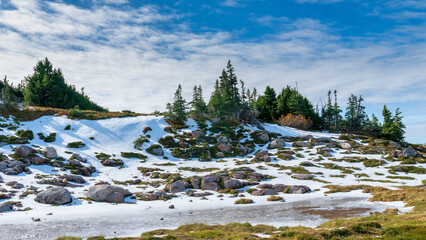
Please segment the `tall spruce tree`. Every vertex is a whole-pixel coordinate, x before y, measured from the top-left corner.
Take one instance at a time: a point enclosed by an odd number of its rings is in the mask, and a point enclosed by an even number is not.
[[[385,139],[391,140],[396,142],[400,142],[400,143],[404,141],[404,135],[405,131],[404,130],[405,126],[402,121],[403,116],[402,118],[399,108],[397,108],[395,112],[395,116],[393,118],[392,114],[385,104],[382,113],[384,120],[381,131],[380,136],[381,137]]]
[[[180,84],[179,84],[174,96],[174,101],[171,105],[170,102],[167,106],[168,110],[168,116],[171,121],[182,123],[187,120],[186,105],[186,101],[183,99],[182,94],[182,88]]]
[[[202,90],[201,86],[194,86],[193,91],[193,98],[191,102],[190,103],[192,107],[190,114],[193,118],[202,118],[203,116],[207,111],[207,106],[205,102],[204,102]]]
[[[274,89],[268,86],[267,86],[265,90],[264,95],[260,96],[257,101],[256,106],[259,114],[259,118],[264,121],[271,121],[275,115],[276,106],[275,108],[276,100],[276,94]]]

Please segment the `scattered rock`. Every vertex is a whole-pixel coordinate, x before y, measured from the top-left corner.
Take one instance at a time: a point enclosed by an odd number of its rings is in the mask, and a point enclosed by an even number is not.
[[[270,148],[274,149],[279,148],[281,148],[285,146],[285,142],[284,139],[278,138],[276,140],[275,138],[272,142],[271,141]]]
[[[115,200],[112,202],[117,203],[116,201],[115,201],[118,195],[114,193],[119,193],[125,197],[132,195],[129,191],[121,187],[105,184],[98,184],[100,185],[91,186],[86,196],[92,200],[102,202],[110,202],[111,200]]]
[[[406,149],[402,151],[401,156],[404,157],[415,157],[415,155],[416,155],[414,150],[411,146]]]
[[[37,194],[36,199],[36,201],[45,204],[52,204],[61,205],[66,204],[71,202],[72,200],[70,192],[66,189],[62,187],[54,187],[41,192],[41,193]]]
[[[13,205],[8,202],[3,202],[5,203],[0,203],[0,213],[8,211],[12,211],[13,209]]]
[[[340,142],[339,144],[341,148],[347,150],[352,148],[351,144],[347,142]]]
[[[269,154],[270,153],[266,150],[261,150],[255,154],[255,156],[254,161],[256,162],[260,161],[263,162],[270,162],[271,160]]]
[[[216,154],[216,158],[224,158],[225,156],[223,152],[217,152]]]
[[[219,186],[220,181],[220,177],[212,175],[207,175],[202,178],[201,187],[202,189],[207,190],[211,190],[216,191],[220,189],[220,184]]]
[[[25,145],[21,145],[14,148],[14,150],[15,154],[21,157],[26,157],[32,154],[35,154],[37,151],[34,149]]]
[[[55,148],[53,147],[46,147],[43,152],[46,157],[51,159],[56,158],[57,158],[57,152]]]
[[[227,189],[238,189],[243,187],[244,185],[241,181],[237,180],[228,180],[224,182],[224,188]]]
[[[172,183],[167,186],[168,190],[172,193],[182,192],[186,190],[186,189],[191,187],[191,185],[187,182],[182,180],[178,180],[178,181]]]
[[[302,194],[311,192],[311,189],[308,187],[304,185],[293,185],[295,186],[291,186],[288,190],[287,193],[292,194]]]
[[[217,142],[220,143],[228,143],[229,141],[227,137],[223,135],[220,135],[216,137]]]
[[[36,165],[42,165],[46,164],[46,160],[44,158],[37,156],[33,156],[32,158],[31,156],[30,162],[31,160],[31,164]]]
[[[163,156],[164,154],[163,148],[159,145],[153,144],[155,145],[152,145],[148,148],[145,150],[149,153],[156,156]]]
[[[169,205],[169,209],[174,209],[175,208],[174,205]]]
[[[62,179],[67,179],[65,180],[73,182],[78,183],[86,183],[86,182],[83,177],[76,175],[68,175],[66,174],[59,177]]]
[[[233,146],[231,144],[227,143],[222,143],[218,145],[218,149],[222,152],[228,153],[232,152]]]
[[[201,187],[201,179],[198,177],[193,177],[192,179],[191,177],[191,181],[190,179],[193,188],[196,189],[200,189]]]
[[[312,145],[310,143],[302,141],[297,141],[292,144],[294,148],[295,147],[311,147]]]
[[[205,137],[205,133],[199,130],[195,130],[191,132],[191,133],[193,137],[193,138],[198,139],[204,137]]]
[[[292,177],[299,180],[310,180],[315,178],[315,176],[311,174],[294,174],[290,177]]]

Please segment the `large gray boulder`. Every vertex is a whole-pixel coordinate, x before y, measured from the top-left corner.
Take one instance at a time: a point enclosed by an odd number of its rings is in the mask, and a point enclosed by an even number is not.
[[[120,197],[121,194],[124,197],[126,197],[132,195],[129,191],[121,187],[105,184],[98,184],[100,185],[91,186],[87,194],[87,197],[95,201],[104,202],[110,202],[115,203],[122,202],[124,198],[122,199]],[[116,200],[121,200],[122,201],[118,201]]]
[[[220,135],[216,137],[217,142],[220,143],[228,143],[229,141],[229,140],[226,136],[222,135]]]
[[[270,162],[271,160],[271,158],[270,158],[268,150],[261,150],[255,154],[255,156],[254,160],[257,162]]]
[[[71,175],[65,174],[59,177],[62,179],[67,179],[65,180],[73,182],[78,183],[86,183],[85,179],[83,177],[76,175]]]
[[[188,188],[192,187],[191,186],[187,181],[179,180],[177,181],[172,183],[168,185],[168,188],[171,193],[183,192],[184,191]]]
[[[295,147],[311,147],[312,145],[310,143],[302,141],[297,141],[292,144],[294,148]]]
[[[229,153],[232,151],[233,147],[231,144],[227,143],[222,143],[218,145],[218,149],[222,152]]]
[[[285,146],[285,142],[284,139],[278,138],[276,140],[275,138],[272,142],[271,141],[270,148],[274,149],[279,148],[281,148]]]
[[[290,177],[300,180],[311,180],[315,178],[315,176],[311,174],[294,174]]]
[[[352,148],[351,144],[347,142],[340,142],[339,144],[341,148],[347,150]]]
[[[202,137],[205,137],[205,133],[199,130],[195,130],[191,132],[191,133],[193,137],[193,138],[198,139]]]
[[[258,139],[262,141],[263,142],[268,142],[270,139],[267,133],[261,133],[258,137]]]
[[[13,209],[13,205],[8,202],[4,202],[6,203],[1,203],[0,206],[0,213],[8,211],[12,211]]]
[[[20,145],[14,148],[14,150],[15,154],[21,157],[26,157],[37,152],[36,150],[32,148],[25,145]]]
[[[287,193],[294,194],[302,194],[311,192],[311,189],[308,187],[304,185],[295,185],[290,187]]]
[[[70,203],[72,200],[70,192],[66,189],[62,187],[53,187],[55,188],[48,189],[39,193],[36,197],[36,201],[45,204],[52,204],[61,205]]]
[[[233,179],[229,180],[228,180],[224,182],[224,188],[227,189],[238,189],[244,187],[244,185],[241,181]]]
[[[57,158],[57,152],[55,148],[53,147],[46,147],[43,152],[46,157],[51,159],[56,158]]]
[[[220,189],[220,177],[213,175],[207,175],[209,176],[205,176],[202,178],[201,187],[202,189],[207,190],[211,190],[216,191]]]
[[[406,157],[415,157],[416,155],[414,150],[411,146],[406,149],[402,151],[401,156]]]

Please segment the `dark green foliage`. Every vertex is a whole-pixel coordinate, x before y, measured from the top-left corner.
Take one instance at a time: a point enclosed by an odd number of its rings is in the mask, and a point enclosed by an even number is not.
[[[180,84],[179,84],[177,89],[175,93],[174,100],[173,104],[168,103],[167,106],[168,114],[167,112],[167,117],[173,122],[184,123],[182,122],[186,121],[187,116],[186,109],[186,105],[185,107],[186,101],[183,99],[182,94],[182,88]]]
[[[83,142],[79,141],[75,142],[68,143],[67,147],[70,148],[81,148],[85,147],[85,144]]]
[[[361,130],[363,125],[364,125],[365,121],[366,114],[365,113],[365,107],[361,105],[362,101],[364,101],[364,100],[361,96],[357,97],[352,94],[351,95],[348,100],[348,105],[346,109],[346,115],[345,113],[347,124],[348,131],[349,130]]]
[[[37,134],[39,137],[39,139],[44,140],[46,138],[43,133],[37,133]]]
[[[265,90],[264,95],[259,97],[256,104],[258,112],[259,112],[259,118],[264,121],[270,121],[276,116],[275,113],[277,112],[276,105],[276,94],[274,89],[268,86],[267,86]]]
[[[178,145],[172,136],[166,136],[161,138],[157,141],[166,148],[172,148],[177,146]]]
[[[140,149],[142,147],[143,143],[148,142],[150,141],[146,138],[147,137],[141,136],[137,138],[134,142],[134,148],[136,149]]]
[[[203,117],[203,115],[207,114],[207,106],[205,102],[204,102],[202,90],[201,86],[194,86],[193,93],[193,98],[191,102],[190,103],[192,107],[192,109],[190,112],[190,116],[197,119],[198,118]]]
[[[397,108],[395,112],[395,116],[393,118],[392,114],[389,109],[385,105],[382,112],[384,120],[381,131],[380,136],[380,137],[397,142],[403,142],[404,138],[404,134],[405,132],[404,130],[405,126],[402,122],[402,118],[399,108]]]
[[[71,129],[71,125],[67,125],[64,129],[65,130],[70,130]]]
[[[16,132],[16,134],[18,137],[27,138],[27,139],[32,140],[34,139],[34,135],[32,131],[30,130],[20,130]]]
[[[9,144],[25,144],[29,143],[28,139],[26,138],[24,138],[13,136],[0,135],[0,142],[5,142]]]
[[[121,152],[121,157],[128,158],[137,158],[143,160],[147,158],[147,156],[140,153],[126,152]]]
[[[44,138],[44,142],[52,142],[56,141],[56,133],[51,133],[46,137]]]
[[[14,88],[13,85],[9,84],[6,75],[3,80],[4,81],[0,81],[0,96],[2,103],[2,104],[5,109],[9,109],[16,108],[18,105],[19,99],[18,95],[22,94],[19,90]]]
[[[37,63],[37,64],[34,68],[34,73],[26,78],[25,77],[23,95],[25,103],[30,105],[68,109],[78,106],[82,109],[87,110],[105,111],[106,110],[91,101],[87,95],[85,95],[82,88],[81,93],[76,90],[75,86],[67,84],[60,69],[55,69],[49,60],[46,58]]]

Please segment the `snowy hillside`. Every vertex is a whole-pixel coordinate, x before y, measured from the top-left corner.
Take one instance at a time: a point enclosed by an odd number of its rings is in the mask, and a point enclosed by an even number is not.
[[[31,130],[35,138],[26,145],[39,152],[22,157],[13,148],[23,144],[4,144],[0,149],[4,156],[0,163],[0,204],[13,201],[13,210],[1,213],[0,224],[13,223],[28,223],[41,216],[42,221],[56,221],[62,219],[81,219],[87,217],[131,213],[151,209],[151,213],[168,212],[169,208],[199,210],[237,206],[233,203],[240,198],[253,200],[253,205],[282,204],[304,200],[345,198],[370,196],[357,190],[346,193],[325,194],[329,189],[325,185],[361,185],[380,186],[393,189],[401,185],[421,185],[425,178],[425,162],[420,153],[413,150],[412,162],[405,164],[399,160],[384,159],[392,151],[405,150],[395,144],[367,139],[354,139],[343,140],[336,134],[303,131],[266,123],[264,131],[252,126],[235,127],[235,138],[212,132],[211,124],[202,131],[197,131],[197,123],[191,120],[186,124],[190,127],[172,132],[163,117],[145,116],[96,120],[73,120],[66,117],[46,116],[33,121],[17,123],[10,119],[4,119],[2,133],[8,140],[20,130]],[[129,191],[131,195],[126,197],[123,204],[101,202],[88,195],[89,189],[102,181]],[[66,187],[71,194],[72,202],[63,204],[46,204],[35,201],[37,194],[52,187]],[[388,207],[397,207],[401,210],[407,211],[400,202],[381,205],[364,202],[358,204],[368,204],[371,209],[382,210]],[[27,168],[15,176],[10,172],[13,159],[24,164]],[[76,169],[91,166],[97,169],[88,176],[71,174]],[[147,152],[148,147],[160,144],[164,154],[153,155]],[[58,154],[53,158],[46,158],[45,147],[53,147]],[[136,150],[134,141],[141,136],[147,140]],[[105,160],[122,161],[122,165],[105,166]],[[175,157],[180,154],[203,155],[195,158]],[[43,138],[56,132],[54,141],[46,142]],[[140,158],[127,158],[121,153],[135,153]],[[68,143],[85,143],[77,148],[70,148]],[[266,200],[272,195],[279,196],[276,202]],[[165,136],[170,136],[168,140],[172,146],[164,146]],[[318,221],[307,221],[304,225],[316,225]],[[61,177],[65,174],[73,177]]]

